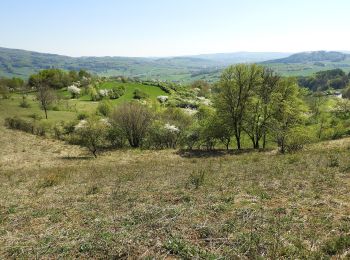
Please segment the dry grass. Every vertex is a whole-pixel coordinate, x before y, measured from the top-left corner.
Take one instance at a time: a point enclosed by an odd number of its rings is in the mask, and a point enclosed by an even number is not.
[[[201,258],[213,259],[222,258],[255,258],[259,256],[272,259],[281,258],[307,258],[350,257],[350,202],[349,198],[350,182],[349,139],[309,146],[304,152],[289,155],[255,152],[236,155],[225,154],[188,157],[174,151],[149,151],[131,150],[108,152],[93,160],[85,150],[59,142],[1,128],[0,145],[0,181],[2,185],[0,192],[0,258],[88,258]]]

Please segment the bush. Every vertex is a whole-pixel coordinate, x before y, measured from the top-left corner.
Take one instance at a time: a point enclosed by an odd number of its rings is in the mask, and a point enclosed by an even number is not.
[[[98,92],[98,93],[101,98],[108,97],[110,92],[108,89],[100,89]]]
[[[131,147],[140,147],[144,138],[145,138],[148,129],[152,122],[152,115],[148,108],[136,102],[131,102],[129,103],[125,103],[118,107],[114,112],[111,117],[114,126],[119,128],[123,134],[123,135],[128,141]]]
[[[117,87],[113,87],[109,92],[109,95],[110,99],[117,99],[123,95],[125,94],[125,87],[123,86],[115,86]]]
[[[133,98],[136,99],[144,99],[149,97],[149,95],[148,94],[144,92],[139,89],[135,89],[133,94],[134,94]]]
[[[301,127],[297,127],[293,129],[292,129],[290,133],[287,136],[285,144],[285,151],[288,152],[295,152],[303,149],[304,145],[309,143],[313,140],[312,139],[310,132],[307,131],[307,129]]]
[[[98,114],[105,116],[109,116],[112,110],[112,105],[109,101],[105,100],[103,101],[101,101],[98,106],[97,109]]]
[[[117,126],[115,125],[108,129],[106,139],[111,143],[112,147],[116,148],[120,148],[124,147],[126,140],[126,139],[124,136],[123,131]]]
[[[32,113],[34,114],[30,114],[29,117],[35,120],[39,121],[43,119],[43,117],[36,113]]]
[[[67,90],[67,91],[71,93],[73,99],[74,98],[78,98],[80,96],[81,90],[81,89],[74,85],[72,85],[68,87]]]
[[[54,135],[56,139],[62,140],[63,138],[64,132],[63,121],[62,123],[58,123],[53,126]]]
[[[45,136],[46,132],[46,128],[44,126],[33,123],[20,118],[14,117],[10,117],[5,119],[5,126],[11,129],[21,130],[22,131],[37,135],[41,136]]]
[[[164,122],[160,121],[155,121],[151,127],[150,128],[148,134],[148,145],[149,147],[153,147],[158,149],[171,148],[175,149],[180,138],[181,133],[180,129],[176,126],[168,123],[164,124]]]
[[[192,150],[194,146],[199,144],[200,140],[200,129],[197,127],[192,127],[191,129],[187,130],[182,141],[182,145],[187,147],[188,149]]]
[[[9,99],[11,95],[11,93],[8,87],[2,84],[1,83],[0,81],[0,96],[4,99]]]
[[[89,150],[94,156],[96,159],[98,149],[101,147],[105,139],[106,133],[106,124],[102,122],[102,121],[95,117],[87,119],[84,124],[78,124],[75,129],[75,133],[74,137],[76,138],[77,143],[89,149]]]
[[[88,94],[89,94],[92,101],[97,101],[101,100],[101,98],[97,91],[94,87],[90,86],[88,89]]]
[[[20,107],[25,108],[29,108],[30,106],[30,105],[27,100],[27,97],[25,96],[23,96],[21,102],[20,103]]]
[[[88,114],[86,112],[82,112],[78,114],[77,117],[78,120],[83,120],[88,118]]]

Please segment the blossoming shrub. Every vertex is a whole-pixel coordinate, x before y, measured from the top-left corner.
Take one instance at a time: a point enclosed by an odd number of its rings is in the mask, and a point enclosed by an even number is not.
[[[166,96],[157,96],[157,100],[161,103],[165,103],[168,99],[170,97]]]
[[[168,123],[165,124],[161,121],[158,120],[153,123],[148,132],[147,145],[149,148],[162,149],[167,148],[171,148],[175,149],[176,148],[181,135],[180,129],[176,126]]]
[[[100,89],[98,92],[99,96],[103,98],[106,97],[110,96],[109,95],[109,90],[107,89]]]
[[[71,93],[72,97],[73,98],[77,98],[79,97],[81,93],[81,89],[75,86],[76,85],[72,85],[68,87],[67,86],[67,91]]]

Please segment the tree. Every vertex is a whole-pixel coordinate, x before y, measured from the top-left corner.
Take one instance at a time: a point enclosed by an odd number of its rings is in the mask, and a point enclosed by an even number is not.
[[[241,149],[241,134],[243,130],[243,121],[246,114],[247,105],[252,95],[253,91],[261,82],[261,67],[254,65],[241,64],[229,67],[222,73],[219,85],[218,94],[215,104],[219,117],[228,123],[233,130],[233,133],[236,139],[237,149]]]
[[[342,96],[343,98],[350,99],[350,85],[343,91]]]
[[[89,149],[89,151],[93,154],[96,159],[97,157],[97,152],[99,147],[101,146],[106,135],[106,124],[102,121],[100,120],[96,117],[90,117],[89,119],[82,121],[85,123],[79,124],[76,128],[76,133],[78,137],[79,141],[79,143]]]
[[[55,92],[51,89],[49,87],[46,83],[40,80],[37,83],[36,87],[37,89],[37,98],[40,103],[41,108],[44,110],[45,114],[45,118],[48,119],[47,111],[50,105],[56,100],[56,96]]]
[[[191,84],[191,88],[194,89],[198,89],[198,96],[200,96],[207,97],[210,93],[210,88],[211,88],[209,83],[203,80],[196,80]]]
[[[45,82],[45,83],[49,88],[54,89],[60,89],[68,86],[72,83],[68,74],[65,72],[59,69],[45,69],[47,70],[42,70],[37,74],[35,74],[31,75],[28,81],[28,85],[35,88],[38,84],[38,82]]]
[[[315,118],[318,119],[321,113],[322,113],[322,109],[323,105],[327,102],[327,98],[326,97],[322,92],[317,91],[311,95],[311,97],[310,108]]]
[[[124,135],[127,139],[131,147],[135,148],[140,146],[145,136],[148,129],[152,122],[152,115],[148,108],[136,102],[128,102],[130,103],[125,103],[118,107],[114,112],[111,117],[112,121],[113,121],[114,127],[119,127]]]
[[[269,123],[271,122],[272,112],[272,95],[276,92],[277,86],[281,76],[276,75],[271,69],[267,68],[263,68],[261,71],[261,80],[260,84],[256,85],[254,92],[252,96],[248,101],[247,110],[246,116],[244,118],[244,122],[243,126],[244,130],[250,138],[253,144],[253,148],[257,149],[261,146],[259,143],[262,137],[263,140],[263,149],[266,145],[266,139],[268,128]]]
[[[4,83],[0,81],[0,96],[4,99],[6,99],[10,97],[10,93],[9,89]]]
[[[288,142],[288,136],[293,134],[293,129],[301,125],[303,119],[303,115],[306,110],[304,103],[300,96],[301,91],[296,82],[294,78],[284,78],[278,84],[276,93],[272,96],[273,100],[273,115],[272,122],[270,126],[270,129],[276,140],[281,152],[285,153]]]

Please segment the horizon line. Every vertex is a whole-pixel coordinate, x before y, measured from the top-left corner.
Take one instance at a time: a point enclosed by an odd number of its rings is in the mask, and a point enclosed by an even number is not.
[[[5,49],[14,50],[44,54],[62,56],[73,58],[104,58],[108,57],[111,58],[115,57],[122,58],[139,58],[152,59],[169,58],[186,57],[190,57],[206,55],[210,55],[233,54],[254,54],[252,53],[260,54],[267,53],[274,54],[272,53],[278,54],[276,53],[285,54],[289,54],[291,55],[299,53],[316,52],[324,51],[329,52],[340,52],[346,54],[350,51],[344,50],[325,49],[315,50],[293,51],[251,51],[243,50],[239,51],[217,52],[206,53],[192,54],[172,55],[157,56],[143,56],[111,55],[103,55],[99,56],[95,55],[87,55],[75,56],[64,54],[53,53],[45,51],[29,50],[30,49],[13,48],[0,46],[0,48]]]

